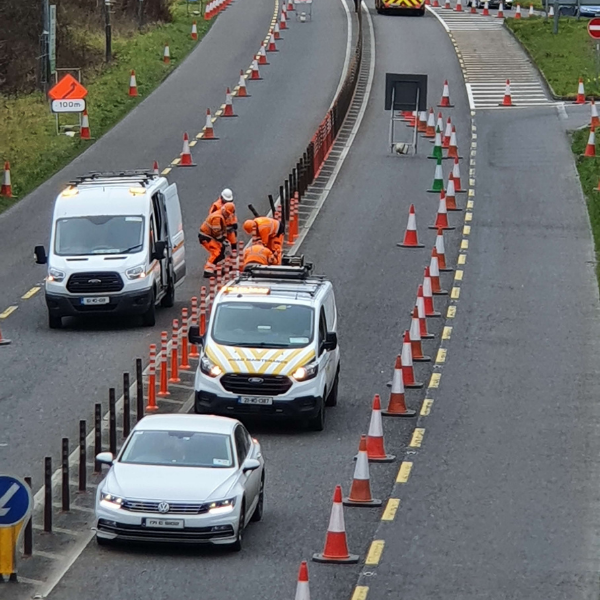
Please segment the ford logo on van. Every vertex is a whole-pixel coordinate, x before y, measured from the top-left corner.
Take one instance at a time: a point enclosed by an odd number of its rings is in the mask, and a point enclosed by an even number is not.
[[[257,383],[259,384],[264,382],[264,379],[259,377],[252,377],[248,379],[249,384],[250,383]]]
[[[100,279],[89,279],[88,282],[90,284],[98,284],[102,283],[102,280]]]

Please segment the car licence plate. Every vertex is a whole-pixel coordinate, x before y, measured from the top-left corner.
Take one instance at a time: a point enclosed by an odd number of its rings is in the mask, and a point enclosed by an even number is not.
[[[86,305],[104,305],[109,303],[111,298],[107,297],[88,297],[86,298],[81,298],[81,304]]]
[[[175,529],[184,529],[184,520],[180,519],[168,519],[146,518],[143,523],[145,527],[152,528]]]
[[[273,397],[247,397],[243,396],[239,398],[239,402],[243,404],[268,405],[272,405],[273,401]]]

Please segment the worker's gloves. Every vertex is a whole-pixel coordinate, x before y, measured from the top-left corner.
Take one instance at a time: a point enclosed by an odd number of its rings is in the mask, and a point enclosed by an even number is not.
[[[223,242],[224,250],[224,254],[226,257],[232,255],[232,250],[231,245],[228,240]]]

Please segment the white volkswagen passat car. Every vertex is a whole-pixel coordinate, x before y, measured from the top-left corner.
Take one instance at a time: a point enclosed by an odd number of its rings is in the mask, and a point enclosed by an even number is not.
[[[96,460],[112,466],[98,488],[96,500],[96,540],[101,545],[113,540],[148,541],[164,541],[186,543],[206,542],[231,546],[232,550],[241,550],[244,526],[250,521],[258,521],[262,518],[264,489],[264,461],[259,443],[251,437],[239,421],[224,417],[192,415],[165,414],[145,417],[136,425],[116,458],[109,452],[99,453]]]

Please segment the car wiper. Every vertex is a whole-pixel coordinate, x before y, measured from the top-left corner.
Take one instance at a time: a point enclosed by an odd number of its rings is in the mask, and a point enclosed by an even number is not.
[[[288,348],[290,344],[281,344],[265,342],[257,342],[255,343],[237,343],[231,344],[238,347],[259,348]]]
[[[143,244],[144,243],[139,243],[135,245],[125,249],[118,252],[110,253],[113,254],[124,254],[129,253],[133,251],[137,248],[141,248]]]

